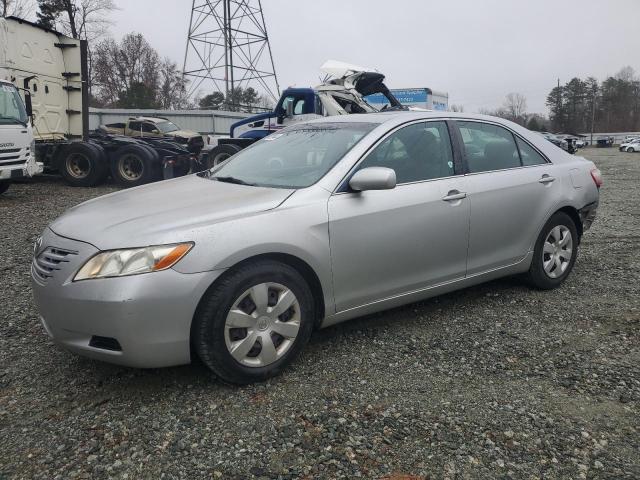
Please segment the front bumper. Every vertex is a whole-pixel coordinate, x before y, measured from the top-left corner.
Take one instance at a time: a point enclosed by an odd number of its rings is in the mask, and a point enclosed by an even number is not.
[[[92,245],[58,236],[47,228],[39,252],[46,254],[48,248],[55,248],[54,252],[71,252],[49,278],[43,277],[37,267],[35,259],[32,265],[32,282],[35,301],[41,316],[43,327],[56,344],[77,354],[111,363],[140,368],[155,368],[190,363],[190,331],[192,319],[201,297],[221,272],[205,272],[193,274],[183,274],[171,269],[159,272],[125,277],[89,280],[73,282],[73,276],[86,260],[99,251]]]

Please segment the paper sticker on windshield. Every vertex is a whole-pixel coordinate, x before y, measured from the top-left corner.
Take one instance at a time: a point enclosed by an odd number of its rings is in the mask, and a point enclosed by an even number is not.
[[[280,133],[278,134],[272,134],[264,138],[265,141],[270,141],[274,140],[283,136],[285,134]]]

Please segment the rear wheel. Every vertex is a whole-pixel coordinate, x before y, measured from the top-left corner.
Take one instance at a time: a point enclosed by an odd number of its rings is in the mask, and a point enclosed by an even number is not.
[[[111,172],[114,179],[119,185],[126,187],[132,187],[142,185],[160,179],[159,168],[155,161],[154,152],[149,148],[142,145],[127,145],[116,151],[111,168]]]
[[[0,195],[6,192],[9,188],[11,184],[11,182],[7,181],[0,181]]]
[[[241,149],[239,146],[231,144],[223,144],[217,146],[210,151],[208,157],[208,168],[211,168],[225,162],[232,156],[239,152]]]
[[[194,319],[193,344],[201,360],[222,380],[232,383],[243,384],[265,380],[278,374],[297,356],[310,338],[314,323],[314,301],[309,287],[304,279],[296,270],[285,264],[273,261],[263,261],[240,267],[225,277],[205,295],[199,306]]]
[[[579,239],[575,222],[565,213],[557,211],[549,220],[542,229],[535,246],[533,259],[527,278],[530,284],[541,289],[551,289],[559,287],[569,275],[573,268],[577,256]]]
[[[96,186],[104,181],[108,174],[108,168],[101,147],[88,143],[80,142],[76,142],[68,145],[61,153],[59,158],[58,169],[64,180],[71,186],[86,187]]]

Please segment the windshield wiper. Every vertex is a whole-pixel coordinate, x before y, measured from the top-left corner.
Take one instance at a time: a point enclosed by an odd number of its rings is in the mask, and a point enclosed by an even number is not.
[[[250,186],[255,186],[255,184],[254,183],[250,183],[240,179],[230,176],[214,176],[216,177],[211,177],[221,182]]]

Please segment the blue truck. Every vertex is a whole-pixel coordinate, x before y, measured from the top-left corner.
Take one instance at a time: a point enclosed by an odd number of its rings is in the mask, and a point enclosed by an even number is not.
[[[208,153],[208,166],[211,167],[223,162],[242,149],[272,133],[290,125],[325,116],[376,112],[391,109],[407,109],[384,84],[385,76],[374,69],[366,68],[335,61],[328,61],[321,67],[321,71],[326,74],[328,79],[322,84],[314,88],[289,88],[284,90],[273,111],[249,117],[233,124],[228,138],[218,138]],[[366,97],[374,95],[383,98],[386,103],[377,106],[367,101]]]

